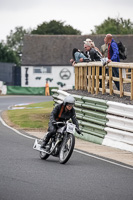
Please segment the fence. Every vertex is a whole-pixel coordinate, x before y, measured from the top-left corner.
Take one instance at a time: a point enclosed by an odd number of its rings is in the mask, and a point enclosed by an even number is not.
[[[103,66],[101,62],[88,62],[84,63],[78,63],[74,65],[75,69],[75,89],[78,90],[87,90],[92,94],[96,93],[97,95],[100,90],[103,93],[101,94],[109,93],[111,96],[114,92],[114,94],[118,94],[121,96],[119,97],[126,96],[130,96],[130,99],[133,100],[133,63],[126,63],[112,62],[105,66]],[[112,74],[112,67],[115,68],[119,68],[119,77],[113,77]],[[119,81],[120,89],[119,91],[114,89],[112,81]],[[131,77],[128,78],[127,76],[123,77],[123,73],[122,72],[124,68],[126,70],[124,71],[129,71],[129,69],[131,70],[130,75],[131,73]],[[123,88],[125,82],[126,83],[130,84],[130,91],[125,91],[124,86]],[[99,79],[103,80],[102,81],[102,88],[99,88]],[[102,75],[99,75],[99,67],[102,67]],[[108,67],[109,73],[109,77],[106,73],[106,67]],[[105,87],[107,82],[108,80],[109,82],[109,89]]]
[[[73,95],[76,101],[75,106],[76,114],[80,127],[81,130],[84,135],[83,137],[77,134],[76,135],[76,136],[88,141],[95,143],[113,147],[126,150],[133,152],[133,106],[131,105],[127,105],[122,103],[118,103],[114,102],[101,100],[101,99],[86,97],[85,96]],[[66,96],[70,95],[69,93],[59,90],[53,89],[52,91],[53,95],[53,99],[56,104],[61,103]]]

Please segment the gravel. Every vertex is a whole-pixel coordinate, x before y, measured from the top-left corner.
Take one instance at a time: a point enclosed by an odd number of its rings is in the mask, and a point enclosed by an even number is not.
[[[131,105],[133,105],[133,101],[132,99],[131,101],[129,96],[125,96],[121,97],[120,96],[116,94],[110,95],[108,93],[104,94],[103,95],[100,91],[97,95],[95,94],[88,93],[88,91],[80,90],[69,90],[65,91],[71,94],[74,94],[84,96],[95,98],[102,99],[104,100],[117,102],[126,104]],[[130,92],[130,90],[131,84],[124,84],[124,91],[129,92]],[[115,85],[114,84],[113,88],[116,89]]]

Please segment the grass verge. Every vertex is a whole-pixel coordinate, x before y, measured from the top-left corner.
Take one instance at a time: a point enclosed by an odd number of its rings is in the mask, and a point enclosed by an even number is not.
[[[8,120],[11,122],[12,126],[18,128],[18,129],[33,130],[39,129],[40,130],[46,130],[48,127],[48,125],[50,114],[53,109],[53,101],[49,102],[44,102],[32,104],[24,106],[24,109],[20,109],[21,106],[17,106],[19,109],[12,110],[8,110],[6,114],[7,114]]]

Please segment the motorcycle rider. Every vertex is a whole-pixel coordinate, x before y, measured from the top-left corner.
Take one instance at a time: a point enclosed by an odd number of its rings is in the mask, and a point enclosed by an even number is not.
[[[63,102],[64,103],[59,104],[55,107],[51,113],[50,118],[48,129],[48,133],[47,134],[43,140],[41,146],[41,148],[45,148],[46,144],[50,141],[49,140],[52,136],[52,135],[56,134],[57,128],[56,124],[53,123],[58,122],[60,122],[58,121],[62,122],[70,119],[71,117],[73,124],[75,124],[78,129],[79,129],[79,125],[76,117],[75,110],[73,107],[75,103],[75,100],[73,96],[70,95],[66,97],[65,98]],[[78,134],[81,134],[80,130],[78,132]]]

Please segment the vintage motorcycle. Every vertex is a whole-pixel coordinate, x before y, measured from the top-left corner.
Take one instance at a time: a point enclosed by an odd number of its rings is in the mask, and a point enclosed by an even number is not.
[[[49,142],[46,146],[45,149],[41,148],[42,139],[38,140],[36,139],[33,146],[33,149],[40,151],[40,158],[44,160],[45,160],[51,155],[57,157],[59,157],[59,161],[61,164],[65,164],[68,161],[72,154],[75,144],[75,137],[74,135],[75,131],[80,134],[81,134],[80,130],[72,123],[68,122],[56,122],[55,124],[57,127],[57,131],[55,135],[51,137]]]

